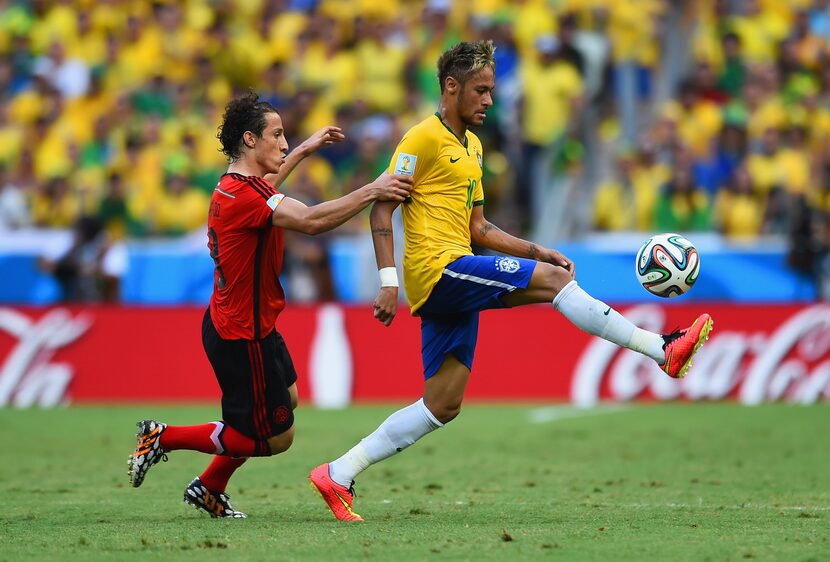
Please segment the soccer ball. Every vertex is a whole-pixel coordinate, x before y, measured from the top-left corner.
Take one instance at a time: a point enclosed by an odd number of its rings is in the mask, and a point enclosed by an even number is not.
[[[700,261],[698,253],[694,245],[683,236],[673,233],[665,233],[652,236],[645,242],[637,253],[636,264],[636,273],[638,281],[649,292],[659,297],[670,298],[678,296],[688,291],[694,284],[698,277],[700,266]]]

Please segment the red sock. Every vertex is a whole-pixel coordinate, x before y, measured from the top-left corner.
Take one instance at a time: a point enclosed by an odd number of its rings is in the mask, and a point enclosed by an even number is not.
[[[223,454],[237,457],[268,456],[272,454],[269,445],[265,442],[259,442],[240,433],[226,424],[221,438],[225,451]]]
[[[198,451],[209,454],[239,457],[268,456],[272,455],[269,444],[265,441],[257,441],[242,434],[222,422],[212,422],[212,423],[194,426],[167,426],[160,438],[161,447],[166,451],[181,450],[181,449]]]
[[[166,451],[181,450],[181,449],[198,451],[210,454],[217,454],[219,451],[216,444],[211,437],[217,429],[216,422],[194,426],[167,426],[160,438],[161,447]]]
[[[227,486],[229,480],[233,474],[240,466],[246,462],[247,458],[239,458],[224,456],[215,456],[210,464],[204,472],[199,477],[205,487],[215,492],[224,492]]]

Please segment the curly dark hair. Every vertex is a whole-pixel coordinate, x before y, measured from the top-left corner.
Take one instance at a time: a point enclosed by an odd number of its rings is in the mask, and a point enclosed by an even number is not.
[[[441,92],[444,93],[446,77],[451,76],[457,80],[463,85],[469,77],[479,71],[486,65],[495,70],[495,62],[494,55],[495,47],[491,39],[474,42],[463,42],[457,44],[442,54],[437,63],[437,74]]]
[[[259,97],[255,92],[251,92],[246,96],[232,100],[226,106],[221,125],[218,130],[217,137],[222,145],[221,152],[227,156],[231,162],[238,160],[241,155],[243,142],[243,135],[247,130],[261,138],[266,122],[265,114],[270,113],[280,113],[271,103],[259,101]]]

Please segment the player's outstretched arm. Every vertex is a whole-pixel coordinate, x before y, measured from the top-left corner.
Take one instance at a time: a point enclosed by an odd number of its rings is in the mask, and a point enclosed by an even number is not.
[[[344,135],[341,128],[334,126],[327,126],[319,130],[303,142],[296,148],[288,154],[276,174],[267,174],[264,179],[273,185],[279,187],[302,160],[324,147],[341,141],[345,139]]]
[[[545,248],[528,241],[518,238],[506,233],[485,219],[483,212],[483,206],[473,206],[470,222],[471,241],[475,244],[512,256],[533,259],[562,267],[574,272],[574,263],[557,250]]]
[[[309,207],[297,200],[286,197],[277,205],[272,214],[272,225],[304,233],[314,235],[329,231],[339,226],[354,216],[374,201],[388,201],[401,202],[408,196],[412,186],[411,176],[390,175],[385,172],[374,181],[340,198]]]
[[[370,222],[377,265],[381,279],[381,288],[373,304],[375,317],[387,327],[391,324],[396,314],[398,299],[398,280],[395,266],[393,226],[392,215],[399,202],[375,202],[370,215]]]

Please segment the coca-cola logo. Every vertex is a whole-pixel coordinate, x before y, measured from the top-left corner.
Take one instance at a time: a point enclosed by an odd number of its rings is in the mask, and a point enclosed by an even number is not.
[[[590,406],[601,400],[604,387],[609,398],[616,400],[632,400],[648,391],[655,398],[666,400],[682,397],[690,399],[722,399],[734,393],[742,403],[749,404],[780,400],[806,404],[830,398],[830,305],[816,305],[804,309],[786,320],[770,333],[748,330],[738,331],[718,331],[717,327],[709,341],[700,349],[687,376],[681,380],[668,378],[650,358],[598,338],[593,338],[578,360],[571,390],[572,401],[579,406]],[[629,309],[624,315],[639,327],[661,333],[665,326],[665,313],[659,306],[646,305]]]
[[[67,364],[50,362],[56,350],[76,340],[89,328],[91,321],[87,316],[79,315],[73,318],[69,311],[62,309],[51,310],[38,320],[32,320],[24,314],[8,308],[0,308],[0,329],[18,340],[5,358],[0,358],[0,406],[28,407],[33,406],[51,407],[64,402],[67,388],[73,377],[73,367]]]

